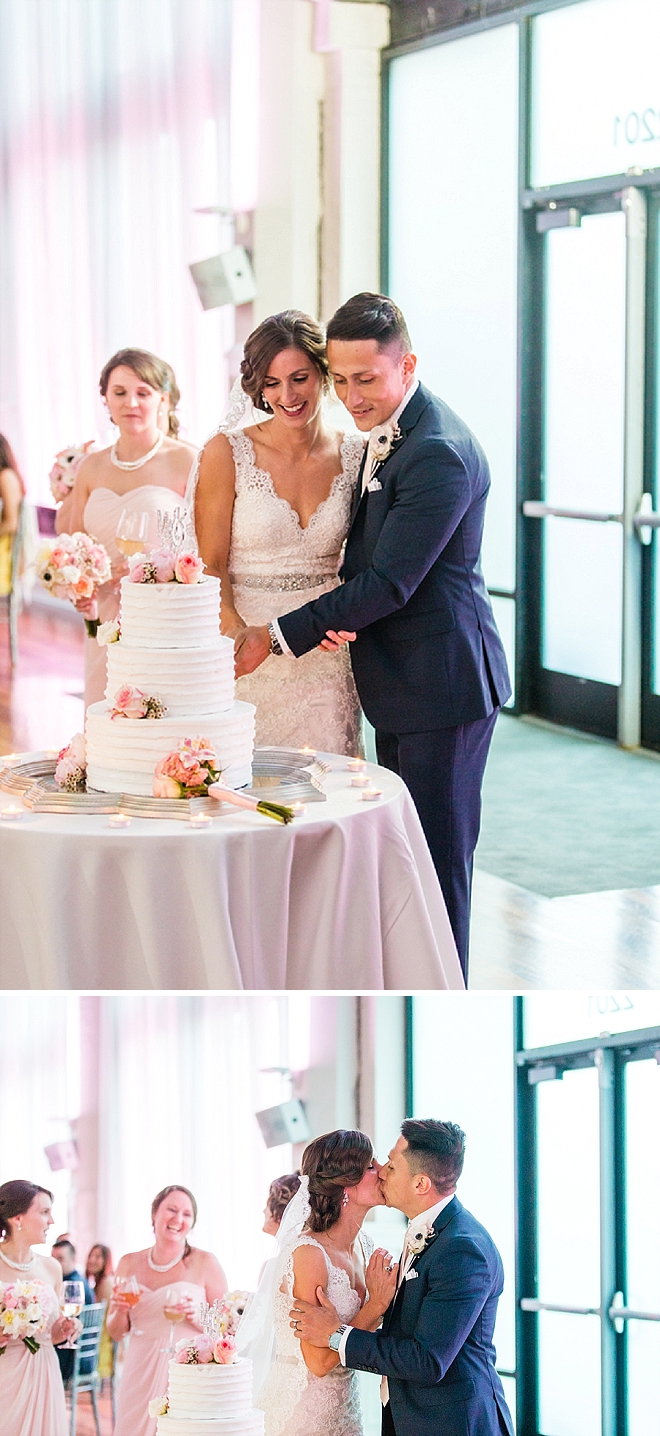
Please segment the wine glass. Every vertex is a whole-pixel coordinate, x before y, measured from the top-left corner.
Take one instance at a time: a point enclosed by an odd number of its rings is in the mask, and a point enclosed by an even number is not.
[[[83,1309],[85,1302],[85,1289],[81,1280],[64,1281],[60,1303],[62,1315],[67,1318],[77,1317]],[[70,1336],[63,1345],[67,1349],[75,1349],[76,1341]]]
[[[114,1285],[113,1292],[122,1298],[123,1303],[132,1310],[137,1305],[141,1298],[141,1290],[139,1282],[135,1276],[116,1277]],[[143,1335],[142,1331],[131,1325],[131,1334],[136,1335]]]
[[[162,1354],[173,1356],[175,1351],[174,1334],[176,1324],[186,1319],[186,1312],[181,1308],[181,1304],[188,1296],[187,1292],[180,1293],[176,1287],[171,1287],[166,1290],[163,1312],[170,1325],[170,1339],[168,1347],[161,1349]]]
[[[145,511],[135,511],[124,508],[121,513],[117,527],[115,541],[117,547],[127,558],[137,553],[145,551],[149,532],[149,513]]]

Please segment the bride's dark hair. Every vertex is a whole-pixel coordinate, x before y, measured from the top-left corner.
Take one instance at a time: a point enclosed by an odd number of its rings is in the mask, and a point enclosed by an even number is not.
[[[308,1145],[303,1154],[302,1171],[309,1179],[309,1199],[311,1211],[307,1226],[313,1231],[322,1232],[327,1230],[337,1222],[341,1214],[344,1188],[358,1185],[373,1159],[373,1147],[368,1137],[360,1131],[340,1129],[317,1138]]]
[[[5,1239],[10,1233],[9,1221],[17,1216],[24,1215],[30,1207],[34,1199],[40,1192],[54,1200],[53,1193],[43,1187],[22,1179],[16,1179],[7,1182],[0,1186],[0,1236]]]
[[[247,338],[244,348],[244,357],[240,367],[242,388],[256,406],[263,411],[271,412],[270,406],[262,398],[263,385],[273,359],[282,351],[291,348],[300,350],[309,358],[318,371],[325,390],[329,385],[329,372],[323,331],[317,321],[305,313],[295,310],[287,310],[266,318]]]

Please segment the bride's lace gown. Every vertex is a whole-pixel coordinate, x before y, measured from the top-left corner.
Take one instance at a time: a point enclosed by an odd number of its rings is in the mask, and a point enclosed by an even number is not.
[[[334,478],[330,492],[303,529],[295,509],[276,493],[270,474],[257,466],[252,441],[242,429],[227,432],[233,455],[236,475],[229,562],[236,609],[247,624],[261,626],[337,587],[342,546],[347,533],[364,442],[360,435],[345,435],[341,445],[342,471]],[[237,681],[236,697],[256,705],[256,742],[258,747],[273,746],[311,747],[335,753],[358,753],[360,741],[360,710],[347,646],[338,653],[330,654],[318,648],[298,659],[269,656],[256,672]]]
[[[293,1266],[294,1251],[301,1245],[314,1245],[322,1252],[328,1269],[327,1294],[342,1322],[350,1324],[361,1308],[360,1295],[351,1287],[347,1271],[333,1266],[325,1249],[311,1235],[303,1234],[289,1253],[275,1298],[275,1326],[276,1348],[274,1360],[256,1403],[265,1413],[265,1436],[363,1436],[357,1372],[339,1365],[324,1377],[317,1377],[308,1370],[302,1357],[300,1345],[291,1328],[289,1314],[293,1300],[294,1271]],[[366,1267],[373,1248],[371,1239],[361,1232],[360,1237]]]

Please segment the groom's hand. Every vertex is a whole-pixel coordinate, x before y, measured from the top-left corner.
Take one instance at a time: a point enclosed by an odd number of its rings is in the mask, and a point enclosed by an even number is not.
[[[338,631],[328,630],[325,637],[318,646],[323,649],[330,652],[337,652],[348,642],[356,641],[356,632],[348,631]]]
[[[297,1338],[314,1346],[327,1348],[330,1336],[342,1323],[336,1310],[325,1294],[323,1288],[319,1286],[316,1290],[319,1305],[306,1302],[297,1297],[290,1312],[290,1324]]]
[[[236,678],[252,673],[259,667],[270,654],[270,637],[266,626],[259,627],[248,627],[240,630],[235,637],[235,674]]]

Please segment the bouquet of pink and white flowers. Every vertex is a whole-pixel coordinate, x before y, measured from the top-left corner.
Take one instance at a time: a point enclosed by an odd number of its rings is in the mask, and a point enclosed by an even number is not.
[[[112,575],[110,560],[106,549],[92,537],[83,532],[63,534],[42,544],[37,555],[37,574],[44,587],[56,597],[65,599],[75,604],[80,600],[93,600],[99,587],[109,581]],[[97,616],[85,618],[88,633],[94,637],[99,625]]]
[[[78,469],[82,460],[95,446],[95,441],[91,440],[79,446],[71,446],[57,453],[54,464],[49,475],[50,486],[53,497],[58,504],[68,497],[73,487]]]
[[[137,553],[129,559],[129,579],[136,583],[164,583],[175,582],[186,585],[196,584],[201,580],[205,566],[199,555],[192,553],[176,553],[164,549],[151,551],[148,555],[144,553]]]
[[[57,786],[69,792],[85,791],[86,782],[86,750],[84,734],[77,733],[67,746],[59,752],[55,769],[55,781]]]
[[[250,1299],[251,1293],[241,1290],[235,1290],[225,1295],[217,1305],[217,1320],[219,1324],[221,1334],[230,1338],[235,1337],[239,1323]]]
[[[35,1338],[46,1330],[50,1314],[49,1306],[45,1300],[47,1289],[44,1283],[38,1280],[32,1281],[17,1280],[9,1283],[0,1283],[0,1336],[22,1340],[33,1355],[39,1350],[39,1343]],[[0,1354],[4,1353],[5,1346],[1,1345]]]
[[[216,765],[216,755],[208,740],[204,737],[184,738],[179,746],[158,762],[155,769],[153,783],[153,793],[155,797],[179,798],[183,797],[206,796],[209,786],[220,778],[221,774]]]

